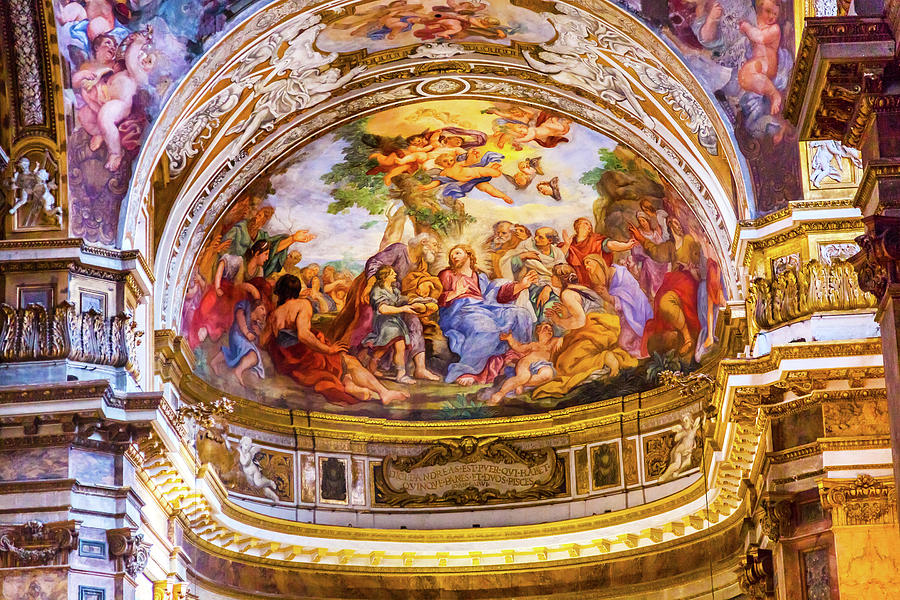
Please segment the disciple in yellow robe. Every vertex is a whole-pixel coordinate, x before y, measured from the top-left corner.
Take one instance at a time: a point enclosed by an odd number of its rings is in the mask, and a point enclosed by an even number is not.
[[[559,351],[553,359],[558,377],[536,389],[533,394],[534,399],[545,397],[560,396],[582,383],[597,371],[607,367],[609,371],[607,377],[612,378],[617,376],[621,368],[633,367],[638,364],[638,360],[616,345],[621,331],[619,315],[593,312],[586,315],[585,325],[566,334]]]

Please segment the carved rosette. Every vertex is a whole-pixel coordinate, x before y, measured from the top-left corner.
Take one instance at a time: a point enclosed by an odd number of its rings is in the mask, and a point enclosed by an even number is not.
[[[120,528],[107,531],[107,538],[110,556],[122,559],[122,567],[128,575],[133,578],[142,573],[149,560],[149,552],[151,544],[143,541],[143,534],[137,533],[131,528]]]
[[[18,526],[7,526],[0,529],[0,567],[45,566],[65,563],[69,551],[75,548],[78,533],[76,521],[55,522],[46,524],[40,521],[34,520]]]
[[[832,511],[832,521],[835,526],[846,525],[861,525],[884,524],[896,522],[895,503],[895,489],[891,478],[879,479],[867,474],[859,474],[855,480],[826,480],[820,483],[820,495],[823,507]]]

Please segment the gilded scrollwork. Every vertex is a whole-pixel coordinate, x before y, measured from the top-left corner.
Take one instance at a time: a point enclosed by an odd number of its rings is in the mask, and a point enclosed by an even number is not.
[[[851,264],[842,260],[835,260],[829,265],[813,260],[799,267],[791,266],[771,278],[758,278],[751,283],[747,298],[747,310],[757,330],[767,330],[817,312],[842,311],[871,308],[876,305],[876,298],[862,289]]]
[[[136,354],[144,332],[139,331],[132,316],[124,313],[108,318],[93,310],[85,312],[77,311],[73,303],[63,302],[50,312],[40,305],[30,305],[24,308],[16,309],[6,303],[0,303],[0,362],[17,362],[62,359],[126,368],[135,378],[139,377]]]
[[[832,510],[832,518],[834,525],[866,525],[896,522],[895,508],[896,492],[892,481],[877,478],[863,472],[850,482],[846,480],[835,482],[828,479],[819,483],[820,496],[824,508]]]
[[[499,440],[496,436],[477,438],[469,435],[458,439],[437,440],[433,445],[415,456],[387,457],[374,471],[375,499],[378,504],[393,506],[426,506],[486,504],[497,502],[512,502],[550,498],[565,492],[566,478],[565,468],[552,448],[523,450]]]

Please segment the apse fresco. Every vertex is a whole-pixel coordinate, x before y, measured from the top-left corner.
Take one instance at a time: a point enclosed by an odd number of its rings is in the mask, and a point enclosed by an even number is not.
[[[661,369],[693,370],[717,344],[713,336],[716,308],[725,302],[721,272],[711,247],[694,215],[652,166],[628,148],[559,115],[511,104],[452,100],[388,109],[322,136],[238,200],[222,218],[198,256],[182,312],[182,332],[197,357],[197,372],[218,389],[277,407],[403,419],[457,419],[533,413],[651,389]]]
[[[54,4],[60,51],[64,63],[65,99],[68,133],[68,178],[72,235],[107,244],[115,243],[121,202],[128,188],[134,162],[151,124],[178,82],[213,39],[224,30],[238,9],[245,10],[250,3],[225,0],[161,0],[154,2],[138,2],[131,0],[65,0]]]
[[[349,9],[350,13],[331,23],[317,40],[318,47],[325,51],[354,51],[364,48],[371,52],[415,44],[461,41],[473,42],[480,41],[509,45],[513,40],[521,42],[545,42],[553,38],[555,32],[552,26],[536,12],[512,5],[508,0],[493,1],[445,0],[393,0],[360,3]]]
[[[719,102],[734,127],[736,140],[749,165],[757,212],[763,215],[786,206],[788,201],[802,198],[798,133],[781,115],[794,61],[794,8],[792,0],[624,0],[625,6],[661,33],[664,39],[681,54],[692,73]]]

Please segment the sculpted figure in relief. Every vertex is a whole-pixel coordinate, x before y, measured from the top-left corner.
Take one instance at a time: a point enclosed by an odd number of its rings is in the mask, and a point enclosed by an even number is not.
[[[659,478],[659,482],[670,481],[691,467],[691,456],[695,443],[696,437],[700,429],[701,417],[692,418],[690,414],[683,414],[681,423],[674,425],[675,437],[675,445],[670,452],[669,465]]]
[[[257,461],[256,456],[260,450],[259,446],[254,445],[251,439],[247,436],[243,436],[239,443],[238,450],[239,464],[248,484],[262,492],[266,497],[270,499],[273,505],[278,502],[279,498],[276,490],[276,486],[275,482],[264,475]]]

